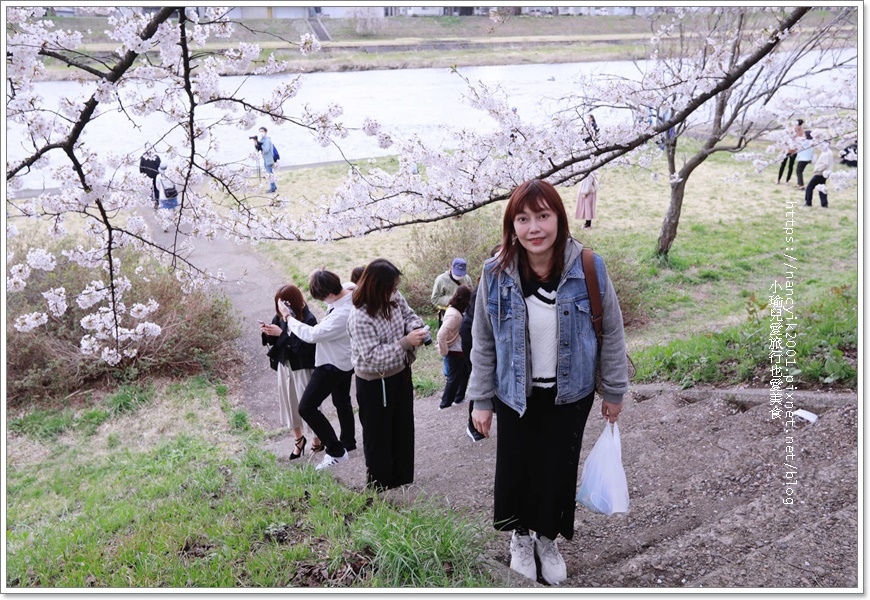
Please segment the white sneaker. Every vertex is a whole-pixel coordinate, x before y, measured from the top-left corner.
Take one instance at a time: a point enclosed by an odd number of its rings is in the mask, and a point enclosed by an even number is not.
[[[518,536],[515,531],[512,535],[510,546],[511,558],[510,568],[522,575],[534,581],[537,581],[537,570],[535,561],[533,541],[530,535]]]
[[[315,470],[320,470],[331,467],[337,464],[348,461],[349,457],[347,450],[344,450],[342,456],[338,457],[333,457],[327,453],[324,458],[315,468]]]
[[[563,582],[567,579],[567,574],[566,565],[558,549],[557,542],[546,537],[536,535],[535,542],[535,551],[541,563],[541,573],[544,580],[551,585],[557,585]]]

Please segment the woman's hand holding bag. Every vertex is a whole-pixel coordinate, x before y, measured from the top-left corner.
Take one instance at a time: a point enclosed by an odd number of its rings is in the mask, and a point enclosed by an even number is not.
[[[619,429],[617,424],[608,422],[586,460],[583,467],[580,487],[575,500],[592,511],[609,515],[621,512],[628,512],[629,496],[626,476],[622,463]]]

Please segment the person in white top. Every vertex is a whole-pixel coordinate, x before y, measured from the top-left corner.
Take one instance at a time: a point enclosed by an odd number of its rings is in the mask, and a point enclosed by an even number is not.
[[[821,206],[827,208],[828,202],[826,182],[834,167],[833,155],[828,141],[823,141],[821,145],[821,151],[819,156],[814,162],[814,174],[807,185],[805,193],[805,206],[811,206],[814,193],[817,186],[823,186],[819,190],[819,195]]]
[[[813,145],[811,132],[807,130],[805,132],[805,138],[801,143],[801,148],[797,154],[797,168],[796,172],[797,176],[797,187],[803,191],[805,188],[803,173],[807,165],[811,163],[813,159]]]
[[[279,305],[279,309],[286,312],[287,328],[302,341],[316,344],[315,359],[315,369],[299,403],[299,413],[324,446],[327,455],[315,469],[320,470],[348,460],[348,451],[356,450],[355,429],[355,420],[350,397],[350,389],[353,372],[350,342],[347,325],[352,307],[352,293],[356,286],[344,287],[336,274],[320,268],[312,273],[309,280],[309,291],[313,298],[323,301],[330,306],[324,318],[317,325],[311,326],[299,321],[286,306]],[[326,397],[331,395],[340,425],[340,438],[336,433],[329,421],[319,410]],[[311,448],[316,451],[320,448]]]

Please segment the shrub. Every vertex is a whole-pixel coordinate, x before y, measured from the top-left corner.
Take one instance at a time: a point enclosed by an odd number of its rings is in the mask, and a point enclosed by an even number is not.
[[[472,213],[440,222],[437,227],[415,227],[412,245],[408,250],[407,264],[400,266],[404,273],[401,284],[401,292],[415,311],[421,314],[430,314],[436,311],[429,301],[435,278],[450,268],[453,258],[464,257],[468,265],[468,272],[475,284],[482,271],[483,262],[489,257],[492,247],[500,242],[501,228],[500,212],[494,207],[486,207]]]
[[[112,367],[99,358],[82,354],[79,345],[83,332],[80,322],[85,313],[71,300],[67,312],[60,318],[50,316],[48,324],[23,334],[13,327],[15,315],[45,310],[45,302],[40,290],[64,286],[68,291],[83,289],[93,278],[93,273],[75,264],[66,264],[50,272],[34,270],[24,291],[9,294],[6,320],[7,350],[7,396],[12,406],[26,399],[36,400],[67,395],[89,384],[110,380],[128,382],[146,375],[194,373],[217,368],[230,360],[230,342],[239,335],[239,326],[228,299],[224,295],[197,291],[185,295],[173,274],[153,263],[139,265],[139,257],[130,253],[121,253],[122,270],[129,273],[139,266],[143,266],[142,279],[124,297],[127,306],[154,298],[160,307],[148,318],[162,327],[162,332],[157,338],[147,338],[140,343],[137,356]],[[59,256],[61,248],[57,244],[50,250]]]

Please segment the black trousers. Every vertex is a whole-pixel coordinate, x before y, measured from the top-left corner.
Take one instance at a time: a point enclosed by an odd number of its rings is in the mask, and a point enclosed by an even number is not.
[[[570,404],[555,404],[556,390],[533,387],[523,417],[495,397],[494,401],[498,417],[496,467],[494,490],[494,527],[499,530],[512,530],[521,526],[553,540],[559,533],[568,540],[573,538],[579,459],[584,429],[594,400],[594,393]]]
[[[357,398],[363,434],[363,443],[367,472],[367,484],[379,490],[388,489],[414,482],[414,434],[413,387],[410,367],[388,378],[369,381],[356,377]]]
[[[786,179],[786,183],[789,181],[792,174],[796,158],[796,154],[788,154],[783,160],[780,166],[778,177],[778,183],[781,179],[783,174],[787,162],[788,164],[788,171]]]
[[[810,180],[805,191],[805,203],[807,206],[811,206],[815,188],[819,185],[826,184],[826,178],[820,175],[814,175]],[[819,195],[821,206],[826,208],[828,205],[828,197],[826,192],[819,191]]]
[[[350,397],[350,388],[353,371],[343,371],[332,365],[321,365],[313,370],[311,378],[299,402],[299,414],[325,447],[327,453],[335,457],[343,456],[345,449],[355,449],[355,420]],[[341,440],[337,437],[331,424],[319,409],[326,398],[331,395],[338,417],[341,433]]]
[[[796,170],[798,186],[804,187],[803,173],[806,167],[811,161],[798,161],[797,164],[797,170]]]

